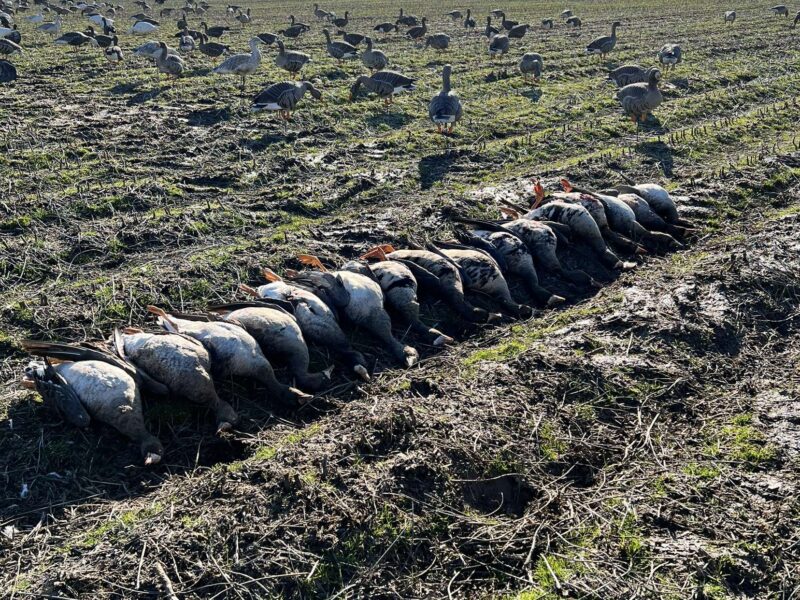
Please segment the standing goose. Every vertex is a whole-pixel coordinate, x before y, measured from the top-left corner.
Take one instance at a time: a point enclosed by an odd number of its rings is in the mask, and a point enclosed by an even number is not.
[[[648,71],[648,83],[636,83],[628,85],[618,90],[616,96],[624,111],[637,125],[638,134],[638,124],[645,121],[649,115],[662,103],[663,97],[658,87],[661,74],[660,70],[654,68]]]
[[[329,11],[324,10],[320,8],[318,3],[314,3],[314,13],[315,17],[319,20],[325,20],[329,18],[331,14]]]
[[[725,23],[731,23],[731,24],[735,22],[737,15],[736,10],[731,10],[733,11],[727,11],[725,12],[724,17]]]
[[[616,45],[617,39],[616,30],[622,24],[618,21],[612,22],[612,30],[610,36],[602,36],[595,39],[587,45],[586,50],[587,54],[600,56],[601,59],[605,59],[606,55],[612,51]]]
[[[485,322],[499,319],[500,315],[490,313],[469,303],[464,296],[464,285],[458,268],[448,259],[429,250],[395,250],[391,245],[383,245],[378,247],[392,260],[398,260],[410,268],[420,286],[430,293],[440,297],[461,316],[471,322]],[[370,251],[367,256],[374,252],[377,248]]]
[[[236,54],[228,58],[215,68],[213,72],[220,74],[234,74],[241,77],[241,90],[245,89],[247,75],[253,74],[259,67],[261,60],[261,54],[259,48],[261,41],[259,37],[252,37],[249,42],[251,53]]]
[[[431,100],[429,104],[429,117],[433,123],[437,125],[437,129],[439,133],[452,133],[455,123],[461,118],[463,111],[461,102],[458,96],[451,91],[451,65],[444,65],[442,73],[442,90],[435,96]]]
[[[211,317],[187,315],[170,315],[158,307],[148,306],[146,310],[157,317],[158,324],[168,332],[185,335],[199,341],[208,352],[211,358],[211,372],[219,378],[242,377],[253,379],[263,384],[271,398],[283,404],[298,404],[308,400],[309,396],[298,390],[282,384],[276,379],[272,366],[263,354],[255,339],[240,325]]]
[[[449,17],[454,21],[458,21],[461,20],[463,15],[461,11],[459,10],[453,10],[445,14]]]
[[[573,11],[569,9],[565,9],[567,10],[562,11],[561,15],[562,19],[566,20],[573,16]]]
[[[519,70],[525,80],[527,81],[532,77],[533,81],[538,80],[541,76],[543,65],[543,60],[540,54],[531,52],[523,55],[518,65]]]
[[[278,40],[278,35],[268,32],[256,34],[256,38],[257,37],[261,40],[263,44],[270,47],[276,44]]]
[[[342,60],[358,58],[358,52],[356,48],[344,41],[332,41],[329,30],[327,29],[323,29],[323,33],[326,39],[326,50],[329,55],[340,63]]]
[[[248,8],[245,14],[240,12],[237,16],[236,14],[236,19],[241,25],[243,30],[245,25],[251,23],[251,10],[252,9]]]
[[[124,58],[123,52],[121,48],[118,44],[117,36],[114,36],[113,40],[111,45],[104,50],[104,54],[107,60],[113,64],[118,64],[122,62]]]
[[[189,54],[194,51],[196,47],[195,40],[192,36],[189,35],[187,31],[184,31],[184,35],[181,36],[179,42],[179,51],[183,53]]]
[[[426,35],[428,30],[427,25],[427,17],[423,17],[421,21],[421,25],[412,27],[406,32],[406,36],[410,39],[418,41],[422,39]]]
[[[508,36],[498,34],[491,39],[488,50],[489,54],[492,59],[499,54],[502,55],[506,54],[509,50],[510,44]]]
[[[524,37],[530,27],[530,24],[520,24],[513,27],[509,30],[507,34],[510,39],[520,39]]]
[[[62,26],[62,22],[61,15],[58,15],[54,22],[44,24],[37,27],[38,30],[43,32],[52,36],[57,35],[60,31]]]
[[[510,31],[514,27],[519,24],[517,21],[507,20],[505,12],[499,10],[497,16],[500,17],[502,26],[506,31]]]
[[[362,34],[356,33],[350,33],[344,32],[341,34],[344,41],[356,47],[366,40],[367,36]]]
[[[163,448],[159,440],[147,430],[144,422],[140,392],[135,380],[129,373],[130,368],[124,369],[116,365],[113,357],[107,357],[102,353],[89,348],[44,342],[24,341],[22,346],[31,353],[45,358],[44,363],[33,363],[26,368],[23,385],[36,389],[47,403],[53,404],[69,423],[79,427],[89,426],[91,418],[109,425],[127,437],[139,443],[145,465],[157,464],[162,458]],[[54,358],[64,362],[53,365],[47,358]]]
[[[456,234],[459,240],[466,244],[489,252],[504,272],[517,276],[522,280],[531,297],[538,303],[548,306],[552,306],[564,302],[565,298],[553,294],[549,291],[540,286],[538,275],[534,264],[534,260],[525,242],[519,237],[509,231],[493,231],[480,229],[470,232],[463,230],[458,230]]]
[[[202,21],[200,24],[202,30],[208,37],[215,38],[219,38],[227,32],[230,31],[230,28],[225,26],[217,26],[209,27],[205,21]]]
[[[582,21],[579,17],[575,16],[572,16],[566,20],[566,24],[574,28],[575,29],[581,29],[582,27]]]
[[[546,30],[552,30],[554,26],[554,20],[550,18],[546,18],[548,19],[543,19],[541,22],[542,28]]]
[[[396,32],[399,30],[396,23],[385,22],[377,25],[372,30],[379,32],[386,34],[393,30]]]
[[[414,15],[405,15],[402,6],[399,10],[399,15],[396,24],[400,24],[409,27],[413,27],[418,26],[419,22],[418,18]]]
[[[345,11],[344,17],[341,17],[332,19],[331,23],[339,29],[343,29],[348,26],[349,20],[349,11]]]
[[[8,83],[17,79],[17,73],[16,69],[13,64],[6,60],[0,60],[0,83]]]
[[[673,68],[682,61],[682,50],[679,44],[666,44],[658,51],[658,58],[660,63],[668,68]]]
[[[796,28],[796,27],[800,21],[800,12],[799,10],[795,17],[792,24],[792,28]]]
[[[328,383],[330,370],[316,373],[309,373],[310,358],[309,350],[296,318],[280,306],[263,302],[246,302],[208,307],[210,311],[220,314],[227,321],[239,324],[256,340],[267,358],[284,361],[300,388],[313,392],[319,391]]]
[[[44,21],[44,17],[41,11],[39,13],[35,15],[27,16],[26,19],[29,22],[33,24],[37,24],[45,22]]]
[[[151,33],[159,28],[159,26],[147,21],[137,21],[128,31],[129,34],[144,35]]]
[[[3,38],[4,39],[0,39],[0,55],[12,55],[16,53],[22,53],[23,51],[22,47],[15,43],[7,39]]]
[[[643,68],[638,65],[623,65],[609,72],[609,79],[613,80],[619,88],[635,83],[647,82],[648,78],[648,69]]]
[[[476,26],[476,21],[472,18],[470,9],[468,9],[463,24],[465,29],[469,30],[470,32],[474,30]]]
[[[487,15],[487,22],[486,26],[484,30],[484,35],[487,39],[489,41],[499,34],[499,29],[493,26],[492,25],[492,17]]]
[[[194,403],[207,406],[215,412],[218,432],[230,430],[238,422],[238,417],[232,407],[218,396],[210,373],[211,363],[209,353],[200,342],[186,336],[170,333],[147,333],[135,328],[125,328],[118,337],[117,346],[118,352],[153,379],[167,387],[172,394],[182,397]]]
[[[418,362],[418,354],[415,349],[402,343],[393,336],[391,328],[391,320],[384,307],[384,298],[380,285],[372,278],[360,271],[341,270],[329,273],[316,256],[299,255],[299,261],[320,270],[300,272],[294,279],[302,285],[309,287],[319,294],[326,296],[331,303],[354,324],[367,330],[384,344],[392,355],[405,366],[411,367]]]
[[[420,306],[417,298],[418,282],[410,268],[401,262],[388,259],[382,248],[378,247],[362,256],[361,260],[375,259],[379,262],[370,263],[370,269],[380,285],[385,297],[387,305],[399,314],[415,333],[428,340],[434,346],[439,346],[453,342],[453,339],[434,328],[428,327],[420,321]]]
[[[260,92],[254,99],[252,107],[253,112],[264,110],[278,110],[283,119],[288,120],[291,118],[291,112],[295,109],[296,105],[304,96],[307,91],[317,100],[321,100],[323,94],[308,81],[296,82],[282,82],[270,85]]]
[[[171,77],[176,78],[180,76],[184,69],[184,64],[182,59],[178,56],[174,54],[170,54],[166,43],[160,41],[160,51],[156,56],[156,65],[159,72]]]
[[[363,64],[368,68],[374,71],[379,71],[386,68],[388,64],[388,60],[386,56],[382,51],[373,49],[373,40],[369,37],[365,37],[366,48],[367,47],[365,51],[361,53],[361,59]]]
[[[434,34],[427,37],[425,45],[425,48],[431,47],[431,48],[442,51],[446,50],[449,46],[450,42],[450,37],[446,34],[441,33],[439,34]]]
[[[278,47],[279,51],[275,59],[276,66],[294,74],[299,74],[307,63],[313,61],[309,55],[295,51],[286,51],[283,42],[277,39],[276,43]]]
[[[98,43],[93,37],[80,32],[69,32],[56,39],[54,43],[58,45],[68,45],[73,47],[77,53],[78,47],[88,44],[94,47],[98,47]]]
[[[293,25],[287,28],[278,31],[279,34],[291,39],[297,38],[309,30],[308,26],[297,24],[299,25]]]
[[[308,24],[300,22],[296,20],[294,15],[290,13],[289,18],[291,27],[298,27],[305,31],[308,31],[312,28]]]
[[[230,50],[230,46],[216,42],[209,42],[207,37],[204,33],[198,46],[200,52],[212,58],[216,58],[226,53]]]
[[[780,16],[789,17],[789,11],[787,5],[777,5],[770,8],[770,11],[776,16]]]
[[[328,348],[339,355],[349,368],[365,381],[370,379],[366,366],[366,360],[362,354],[354,350],[341,328],[335,312],[318,296],[305,288],[286,282],[270,269],[264,269],[262,273],[269,283],[255,289],[242,287],[244,291],[258,297],[288,302],[293,306],[296,319],[305,339],[315,344]]]
[[[359,76],[351,87],[350,92],[350,100],[355,101],[361,85],[370,93],[374,93],[383,99],[386,106],[393,104],[393,96],[405,92],[416,90],[415,80],[393,71],[380,71],[370,76]]]

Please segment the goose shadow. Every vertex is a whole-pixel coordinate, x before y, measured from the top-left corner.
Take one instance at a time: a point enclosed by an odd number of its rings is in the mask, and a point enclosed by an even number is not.
[[[421,158],[418,165],[421,186],[423,190],[429,189],[436,183],[443,180],[444,177],[452,167],[457,160],[457,155],[450,153],[441,153],[443,154],[431,155]]]
[[[200,127],[208,127],[217,124],[221,122],[230,120],[231,116],[231,109],[227,106],[221,109],[213,108],[198,110],[194,110],[187,115],[187,124],[191,126]]]
[[[355,76],[340,68],[337,69],[326,71],[318,75],[325,78],[330,81],[344,80]]]
[[[156,98],[164,92],[167,89],[159,87],[137,93],[126,101],[127,106],[141,105]]]
[[[141,82],[137,81],[132,82],[128,82],[122,83],[117,84],[109,89],[110,93],[116,95],[120,95],[129,94],[136,91],[141,86]]]
[[[636,146],[636,152],[650,158],[658,163],[664,175],[669,177],[673,174],[674,162],[671,148],[665,143],[660,141],[658,142],[647,142],[641,143]]]
[[[536,103],[539,101],[543,94],[542,90],[539,88],[532,88],[522,92],[521,95],[531,100],[531,102]]]
[[[386,112],[381,112],[372,115],[365,120],[370,126],[387,125],[394,129],[398,129],[406,125],[412,121],[412,117],[406,113]]]

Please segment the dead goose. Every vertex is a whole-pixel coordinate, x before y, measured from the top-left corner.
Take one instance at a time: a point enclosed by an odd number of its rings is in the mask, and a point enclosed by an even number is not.
[[[298,404],[308,400],[309,396],[298,390],[282,384],[276,379],[272,366],[263,354],[256,340],[241,326],[209,315],[171,315],[159,307],[148,306],[147,311],[157,316],[158,324],[168,332],[186,335],[200,342],[209,353],[211,360],[211,372],[218,377],[244,377],[258,381],[266,388],[270,399],[274,399],[283,404]]]
[[[490,232],[502,232],[507,231],[516,236],[524,242],[534,261],[537,266],[582,287],[601,287],[590,276],[583,271],[566,269],[561,263],[556,252],[558,241],[558,237],[553,228],[566,226],[558,224],[548,224],[544,222],[519,218],[494,223],[474,220],[458,217],[453,220],[474,225]]]
[[[326,48],[328,55],[335,59],[340,63],[342,60],[358,58],[358,52],[356,48],[347,42],[341,41],[332,41],[329,30],[324,28],[322,32],[326,39]]]
[[[615,82],[617,86],[621,88],[634,83],[638,83],[647,82],[649,70],[643,68],[638,65],[623,65],[609,72],[609,79]]]
[[[586,50],[587,54],[599,56],[602,60],[615,48],[617,40],[617,28],[621,26],[621,22],[616,21],[612,23],[611,36],[602,36],[595,39],[587,45]]]
[[[648,73],[648,82],[630,84],[622,88],[617,92],[616,97],[625,112],[637,125],[637,134],[640,121],[644,122],[647,118],[663,101],[663,96],[658,87],[658,83],[661,77],[661,72],[657,69],[650,69]]]
[[[492,59],[498,54],[503,55],[507,53],[510,47],[509,38],[505,35],[498,34],[491,39],[488,50],[489,54]]]
[[[156,31],[160,26],[149,21],[136,21],[133,26],[128,30],[128,34],[145,35]]]
[[[416,89],[415,80],[393,71],[380,71],[370,76],[359,76],[351,87],[350,92],[350,100],[353,101],[356,99],[359,89],[363,86],[369,93],[373,93],[382,98],[386,106],[393,103],[393,96],[405,92],[409,92]]]
[[[644,226],[647,230],[664,232],[676,238],[683,238],[687,232],[687,228],[677,225],[668,222],[662,217],[637,193],[620,193],[616,190],[613,190],[617,193],[609,195],[617,195],[618,199],[626,204],[633,210],[636,220]]]
[[[411,27],[406,33],[406,35],[409,39],[417,41],[421,40],[427,33],[428,30],[427,25],[427,18],[423,17],[419,26]]]
[[[262,302],[234,303],[209,307],[209,311],[220,314],[226,321],[241,324],[257,342],[268,359],[275,359],[284,361],[301,389],[316,392],[323,388],[329,381],[329,371],[314,373],[309,372],[310,359],[309,350],[296,318],[279,305]]]
[[[295,51],[286,51],[285,47],[282,41],[278,39],[276,43],[278,46],[279,51],[275,59],[276,66],[294,74],[299,74],[307,63],[313,61],[309,55]]]
[[[207,406],[214,411],[217,422],[217,431],[230,430],[238,420],[238,416],[230,405],[218,397],[210,372],[211,365],[209,354],[202,344],[194,339],[181,335],[169,333],[147,333],[139,329],[125,328],[115,341],[118,353],[156,381],[166,386],[172,394],[182,397],[196,404]]]
[[[269,283],[255,289],[243,287],[243,290],[257,297],[283,301],[291,304],[294,308],[294,315],[305,339],[313,343],[331,350],[339,355],[349,368],[365,381],[370,380],[366,366],[367,362],[362,354],[354,350],[340,326],[336,314],[319,296],[304,288],[286,282],[270,269],[264,269],[262,273]]]
[[[361,59],[363,64],[368,68],[374,71],[379,71],[386,68],[388,64],[388,59],[382,51],[373,49],[373,42],[371,37],[365,37],[366,48],[367,47],[365,51],[361,53]]]
[[[261,43],[261,39],[257,37],[252,37],[249,42],[251,53],[246,53],[233,55],[225,60],[213,70],[214,73],[223,74],[234,74],[241,77],[241,89],[244,90],[246,83],[246,77],[251,74],[255,73],[259,66],[262,58],[259,48]]]
[[[521,318],[528,318],[533,314],[530,307],[516,303],[511,296],[510,290],[498,263],[489,253],[482,250],[461,245],[442,242],[437,242],[428,247],[433,251],[442,254],[450,260],[454,262],[459,269],[465,288],[486,295],[499,305],[502,311],[514,317]]]
[[[458,96],[451,91],[451,83],[450,79],[452,69],[451,65],[444,65],[442,73],[442,90],[435,96],[431,100],[429,104],[429,117],[433,123],[437,125],[437,129],[439,133],[452,133],[455,124],[461,117],[463,113],[462,105]]]
[[[428,292],[441,298],[462,317],[472,322],[485,322],[499,319],[500,315],[490,313],[469,303],[464,296],[464,285],[458,269],[451,261],[440,255],[428,250],[415,249],[407,250],[395,250],[391,245],[381,245],[380,247],[390,260],[398,260],[410,268],[420,286]]]
[[[295,108],[296,104],[303,98],[307,91],[317,100],[321,100],[322,94],[313,84],[307,81],[300,82],[282,82],[270,85],[263,90],[254,98],[251,110],[255,112],[263,110],[276,110],[280,111],[281,117],[288,121],[291,117],[291,113]]]
[[[660,63],[668,68],[673,68],[682,61],[682,50],[679,44],[666,44],[658,51],[658,58]]]
[[[575,16],[572,16],[566,20],[566,24],[574,28],[575,29],[581,29],[582,27],[582,21],[579,17]]]
[[[532,77],[533,81],[538,80],[541,76],[543,65],[543,60],[540,54],[531,52],[523,55],[518,64],[519,71],[527,82]]]
[[[724,15],[724,19],[725,23],[734,23],[736,19],[737,15],[736,11],[731,10],[733,11],[726,11]]]
[[[617,186],[617,190],[622,194],[631,193],[636,194],[643,198],[653,210],[669,224],[676,225],[686,226],[686,224],[680,217],[675,203],[668,191],[662,187],[656,184],[640,184],[636,185],[621,185]]]
[[[434,34],[427,37],[425,44],[425,48],[431,47],[436,50],[442,51],[446,50],[449,46],[450,42],[450,37],[446,34],[441,33],[439,34]]]
[[[457,237],[462,243],[488,252],[495,260],[503,272],[518,277],[524,284],[529,294],[537,303],[550,306],[562,303],[565,299],[541,287],[533,258],[525,242],[519,237],[509,231],[493,231],[482,229],[471,231],[460,229],[455,232]]]
[[[491,25],[492,21],[491,16],[487,16],[487,22],[486,26],[484,30],[484,35],[487,39],[488,42],[497,35],[499,34],[499,29]]]
[[[388,259],[382,248],[379,247],[362,256],[362,260],[374,259],[378,261],[369,264],[370,269],[381,287],[388,306],[401,315],[413,332],[430,341],[433,346],[439,346],[453,342],[453,339],[434,328],[428,327],[420,321],[420,306],[417,298],[418,282],[410,268],[401,262]]]
[[[777,5],[770,8],[770,11],[776,16],[780,16],[789,17],[789,11],[787,5]]]
[[[44,363],[33,363],[26,368],[23,384],[37,390],[46,402],[54,404],[67,421],[79,427],[88,427],[91,418],[111,426],[124,435],[139,443],[145,465],[157,464],[163,456],[163,448],[159,440],[147,430],[144,422],[140,392],[135,380],[126,370],[114,364],[114,358],[89,348],[44,342],[24,341],[22,346],[31,353],[45,358]],[[48,357],[64,361],[54,365],[49,362]]]
[[[300,262],[319,270],[299,272],[293,280],[312,289],[343,314],[354,324],[367,330],[385,345],[389,352],[405,366],[410,367],[418,362],[418,354],[415,349],[397,340],[392,333],[390,316],[385,312],[383,292],[375,279],[362,272],[347,270],[328,272],[317,257],[309,255],[299,255]]]
[[[174,78],[180,77],[184,69],[184,64],[182,59],[178,55],[170,54],[166,43],[160,41],[160,51],[156,56],[155,60],[158,71]]]

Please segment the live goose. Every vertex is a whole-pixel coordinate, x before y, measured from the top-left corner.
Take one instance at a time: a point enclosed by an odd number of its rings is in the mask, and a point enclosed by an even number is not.
[[[399,261],[389,260],[382,248],[379,247],[362,256],[362,260],[376,259],[377,261],[369,265],[370,269],[380,285],[385,297],[387,305],[399,314],[415,333],[428,340],[434,346],[439,346],[453,342],[452,338],[435,329],[424,324],[420,319],[420,307],[417,297],[418,283],[414,274],[408,266]]]
[[[619,88],[635,83],[647,82],[648,78],[649,70],[643,68],[638,65],[623,65],[609,72],[609,79],[613,80]]]
[[[499,34],[499,29],[493,26],[492,25],[492,17],[487,15],[487,22],[486,26],[484,30],[484,35],[487,39],[488,42],[490,40]]]
[[[399,10],[399,15],[396,24],[401,24],[408,27],[413,27],[418,25],[419,21],[417,17],[413,15],[405,15],[402,6]]]
[[[312,61],[311,57],[303,53],[295,51],[286,51],[283,43],[280,39],[276,41],[279,51],[275,59],[275,65],[293,74],[299,74],[307,63]]]
[[[516,25],[509,30],[507,35],[511,39],[521,39],[527,32],[530,27],[530,24],[519,24],[521,25]]]
[[[566,24],[574,28],[575,29],[581,29],[582,27],[582,21],[579,17],[575,16],[572,16],[566,20]]]
[[[548,30],[552,30],[554,26],[554,24],[553,19],[547,18],[549,19],[544,19],[541,21],[542,27],[543,29]]]
[[[262,273],[269,283],[255,289],[241,287],[246,291],[258,297],[288,302],[293,306],[296,319],[305,339],[313,343],[329,349],[337,354],[353,372],[366,381],[370,379],[366,366],[367,362],[362,354],[354,350],[341,328],[336,314],[321,298],[311,291],[290,282],[286,282],[270,269],[263,269]]]
[[[543,65],[543,60],[540,54],[531,52],[524,54],[518,63],[518,67],[525,80],[527,81],[532,77],[533,81],[538,80],[541,76]]]
[[[279,39],[279,36],[273,33],[266,32],[255,35],[261,40],[263,44],[270,47],[276,44]]]
[[[451,73],[452,69],[451,65],[444,65],[442,73],[442,88],[440,92],[432,98],[429,104],[429,117],[433,123],[437,125],[437,129],[439,133],[452,133],[455,123],[461,118],[463,111],[462,105],[458,96],[451,91]]]
[[[344,17],[335,18],[331,20],[331,23],[339,29],[342,29],[348,26],[349,20],[349,11],[345,11]]]
[[[261,60],[261,54],[259,48],[261,41],[257,36],[250,39],[249,44],[251,51],[248,55],[247,53],[233,55],[225,60],[213,70],[214,73],[223,74],[233,74],[241,77],[241,90],[245,88],[247,75],[253,74],[259,67]]]
[[[121,48],[118,44],[117,36],[114,36],[112,44],[105,48],[104,53],[107,60],[113,64],[117,64],[123,61],[124,57],[123,52]]]
[[[62,25],[62,20],[60,15],[58,15],[53,23],[46,23],[37,27],[38,30],[43,32],[52,36],[56,35],[60,32]]]
[[[327,29],[323,29],[323,34],[326,39],[326,48],[328,55],[340,62],[343,60],[358,58],[358,51],[354,46],[343,41],[332,41],[329,30]]]
[[[203,33],[212,38],[219,38],[227,32],[230,31],[230,28],[225,26],[215,26],[209,27],[205,21],[201,21],[200,25],[202,29]]]
[[[509,39],[506,35],[498,34],[491,39],[488,50],[489,54],[492,59],[499,54],[503,55],[508,52],[510,45]]]
[[[639,122],[644,122],[647,118],[663,101],[663,97],[658,87],[661,74],[659,69],[650,69],[648,73],[648,82],[630,84],[618,90],[616,97],[625,112],[637,125],[637,134]]]
[[[287,28],[278,31],[279,34],[292,39],[297,38],[310,29],[306,26],[294,25]]]
[[[189,29],[188,25],[183,27],[180,31],[174,34],[175,38],[179,39],[187,35],[198,42],[201,38],[202,40],[203,33],[202,31]]]
[[[476,21],[472,18],[470,9],[468,9],[463,24],[465,29],[472,31],[476,28]]]
[[[520,218],[502,221],[495,223],[455,217],[457,221],[474,225],[489,232],[501,232],[508,231],[524,242],[537,266],[560,276],[577,285],[585,287],[591,286],[600,287],[590,276],[583,271],[566,269],[561,263],[557,255],[558,237],[553,227],[565,227],[560,224],[548,224],[544,222]]]
[[[682,61],[682,50],[679,44],[666,44],[658,51],[658,58],[660,63],[668,68],[673,68]]]
[[[279,305],[262,302],[235,303],[209,307],[210,311],[221,315],[227,321],[242,325],[251,336],[255,338],[267,358],[284,361],[300,388],[308,391],[315,392],[323,388],[330,380],[330,370],[313,373],[309,372],[310,358],[307,344],[295,317]]]
[[[141,35],[145,35],[153,32],[158,29],[159,26],[147,21],[138,21],[129,29],[128,33],[132,34]]]
[[[385,34],[393,30],[396,32],[399,30],[396,23],[385,22],[377,25],[372,29]]]
[[[161,53],[161,42],[151,40],[139,46],[134,50],[134,54],[138,56],[143,56],[155,61]],[[176,56],[177,55],[174,49],[168,47],[167,50],[168,54]]]
[[[13,64],[6,60],[0,60],[0,83],[7,83],[13,81],[17,79],[17,73],[16,69]]]
[[[263,110],[275,110],[279,111],[282,118],[288,121],[291,117],[291,113],[295,108],[297,103],[302,99],[307,91],[317,100],[321,100],[322,94],[313,84],[307,81],[300,82],[282,82],[270,85],[263,90],[254,98],[251,110],[255,112]]]
[[[138,443],[145,465],[157,464],[163,456],[163,447],[159,440],[148,431],[144,423],[140,391],[130,371],[114,364],[114,360],[93,349],[46,342],[24,341],[22,346],[33,354],[44,357],[44,363],[34,362],[26,368],[23,384],[38,391],[46,403],[53,404],[70,424],[80,427],[87,427],[92,419],[110,425],[122,434]],[[54,358],[63,361],[53,365],[48,358]]]
[[[300,262],[319,270],[313,271],[303,271],[297,274],[294,280],[314,290],[318,295],[322,294],[328,303],[337,309],[354,324],[365,329],[382,342],[393,356],[405,366],[411,367],[418,362],[418,352],[412,347],[404,344],[395,338],[392,333],[390,316],[385,311],[383,293],[379,284],[371,277],[361,271],[344,269],[329,273],[318,259],[310,255],[299,255]]]
[[[186,336],[170,333],[149,333],[133,328],[125,328],[116,342],[118,352],[153,379],[167,387],[171,393],[197,404],[209,407],[215,414],[218,432],[231,430],[238,420],[237,414],[227,402],[219,398],[210,374],[211,360],[208,352],[199,341]]]
[[[27,16],[26,19],[29,22],[33,24],[37,24],[45,22],[44,21],[44,17],[41,11],[38,14],[34,15]]]
[[[509,231],[494,231],[479,229],[470,232],[463,230],[458,230],[455,235],[464,244],[478,248],[490,253],[502,270],[521,279],[530,295],[537,303],[552,306],[562,303],[565,299],[541,287],[533,258],[526,244],[521,238]]]
[[[344,41],[350,44],[355,47],[359,46],[360,44],[366,40],[367,36],[363,34],[342,32],[341,35]]]
[[[490,313],[469,303],[464,296],[464,285],[457,267],[448,259],[429,250],[416,249],[398,250],[389,245],[380,245],[381,249],[390,260],[398,260],[410,268],[420,286],[430,293],[440,297],[462,317],[472,322],[485,322],[498,319],[500,315]]]
[[[462,19],[463,13],[459,10],[453,10],[445,14],[449,17],[454,21],[457,21]]]
[[[369,93],[373,93],[383,99],[386,106],[393,103],[393,96],[405,92],[409,92],[416,89],[415,80],[393,71],[380,71],[370,76],[359,76],[351,87],[350,92],[350,100],[354,102],[362,85]]]
[[[602,59],[616,47],[617,37],[617,27],[621,26],[621,22],[616,21],[612,23],[611,36],[602,36],[595,39],[587,45],[586,50],[587,54],[599,56]]]
[[[320,8],[318,3],[314,3],[314,13],[315,17],[319,20],[324,20],[328,19],[331,13],[327,11]]]
[[[497,16],[500,17],[502,26],[506,31],[510,31],[514,27],[519,24],[519,22],[506,19],[506,13],[500,10]]]
[[[792,28],[795,28],[800,21],[800,12],[799,10],[795,17],[792,24]]]
[[[368,68],[374,71],[385,69],[389,62],[384,52],[373,49],[373,42],[370,37],[366,37],[365,40],[366,46],[366,50],[361,53],[361,59],[363,64]]]
[[[92,37],[80,32],[69,32],[56,39],[54,42],[57,45],[68,45],[73,47],[77,51],[79,47],[88,44],[95,47],[99,47],[97,41]]]
[[[181,75],[184,69],[184,64],[182,59],[178,56],[174,54],[170,54],[168,47],[165,42],[159,42],[160,52],[155,57],[156,66],[159,72],[171,77],[176,78]]]
[[[502,311],[514,317],[527,318],[533,313],[530,307],[516,303],[511,296],[510,290],[498,263],[488,252],[458,244],[436,242],[436,244],[430,244],[429,248],[453,261],[459,269],[465,289],[485,294],[499,305]]]
[[[156,316],[158,324],[168,332],[185,335],[199,341],[208,352],[211,359],[211,373],[219,378],[242,377],[253,379],[261,383],[266,389],[270,400],[275,400],[282,404],[294,405],[307,401],[310,397],[301,391],[283,384],[276,379],[272,366],[262,352],[256,340],[241,326],[210,315],[172,315],[155,306],[148,306],[147,311]]]
[[[736,19],[737,14],[736,11],[726,11],[724,15],[725,24],[726,23],[734,23]]]
[[[116,34],[110,36],[106,31],[102,34],[94,34],[93,29],[91,34],[96,40],[101,48],[107,48],[113,45],[118,45],[118,40]]]
[[[179,50],[180,52],[188,54],[194,51],[196,47],[195,41],[193,37],[189,35],[187,30],[180,38],[179,43]]]
[[[415,40],[419,40],[426,35],[428,30],[427,25],[427,18],[423,17],[419,26],[412,27],[406,32],[406,36],[410,39]]]
[[[290,26],[294,27],[298,27],[306,31],[308,31],[311,29],[309,25],[305,23],[300,22],[296,20],[294,15],[290,13],[289,18],[290,22]]]
[[[3,38],[4,39],[0,39],[0,55],[12,55],[16,53],[22,53],[23,51],[22,47],[15,43],[7,39]]]
[[[789,11],[787,5],[777,5],[770,8],[770,11],[776,16],[780,16],[789,17]]]
[[[428,36],[426,40],[425,47],[426,48],[430,47],[441,51],[445,50],[449,47],[450,41],[450,37],[446,34],[441,33],[439,34],[435,34]]]
[[[568,9],[561,11],[561,18],[565,20],[573,16],[573,11],[569,9]]]
[[[240,13],[235,17],[237,21],[241,24],[243,30],[245,25],[250,23],[252,19],[251,18],[251,10],[249,7],[245,13]]]

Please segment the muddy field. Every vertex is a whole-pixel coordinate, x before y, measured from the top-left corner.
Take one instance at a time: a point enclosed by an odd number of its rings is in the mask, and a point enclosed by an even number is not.
[[[722,23],[723,3],[650,0],[570,3],[584,29],[541,31],[537,24],[567,7],[551,2],[506,1],[508,17],[536,25],[505,57],[491,62],[483,39],[443,16],[448,10],[472,8],[481,30],[491,6],[470,2],[402,5],[453,38],[444,55],[417,47],[399,32],[375,38],[395,69],[418,78],[416,92],[401,96],[388,113],[374,97],[348,102],[348,88],[364,68],[328,58],[309,2],[252,3],[254,23],[225,41],[241,52],[252,34],[284,28],[291,13],[313,30],[288,45],[314,57],[305,75],[324,92],[321,104],[306,97],[290,122],[249,111],[252,96],[268,83],[284,80],[270,48],[244,95],[202,55],[188,57],[185,77],[169,84],[131,50],[148,39],[174,39],[174,18],[163,20],[161,36],[120,35],[126,63],[112,68],[98,50],[73,53],[52,43],[18,15],[26,54],[13,58],[20,80],[0,88],[0,383],[0,597],[417,598],[786,598],[800,590],[799,466],[800,438],[800,158],[798,146],[800,35],[762,1],[747,4],[731,27]],[[559,177],[600,189],[632,180],[658,182],[685,199],[680,208],[698,227],[683,251],[640,258],[638,268],[619,277],[566,248],[561,258],[607,283],[596,295],[583,294],[546,275],[544,284],[570,297],[564,307],[491,327],[466,327],[440,304],[424,304],[425,319],[458,339],[455,345],[438,351],[409,336],[424,360],[404,372],[364,334],[353,332],[356,347],[372,359],[376,375],[370,384],[355,383],[337,368],[330,387],[301,411],[280,410],[258,399],[258,390],[239,381],[223,381],[219,390],[243,416],[240,430],[218,438],[208,414],[182,403],[148,403],[146,421],[167,449],[162,465],[144,469],[136,447],[107,427],[73,430],[18,381],[27,358],[18,345],[21,338],[80,340],[103,337],[116,325],[149,323],[144,307],[153,304],[188,311],[239,297],[238,284],[261,284],[260,268],[297,268],[296,253],[315,253],[332,266],[375,245],[448,237],[448,209],[497,219],[501,201],[528,202],[531,179],[538,176],[553,190]],[[653,64],[656,51],[667,41],[683,45],[684,63],[664,77],[665,102],[638,135],[619,110],[606,70],[625,63]],[[447,62],[466,112],[453,137],[436,136],[426,115]],[[323,7],[351,15],[350,32],[397,18],[397,4],[335,1]],[[582,48],[620,19],[619,44],[606,63],[585,56]],[[536,87],[522,82],[515,65],[525,50],[543,54],[545,74]],[[223,3],[205,16],[210,25],[225,22]],[[87,22],[73,15],[64,30],[84,30]],[[332,357],[314,347],[315,365],[331,364]]]

